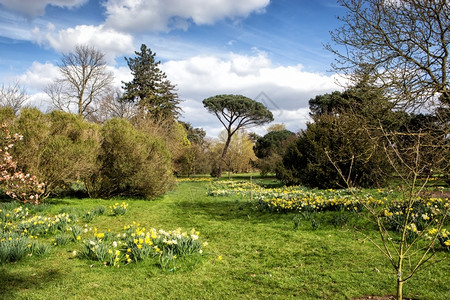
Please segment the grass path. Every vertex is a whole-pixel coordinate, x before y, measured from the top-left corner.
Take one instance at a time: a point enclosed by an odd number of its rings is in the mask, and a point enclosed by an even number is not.
[[[180,262],[180,267],[173,272],[161,270],[151,261],[114,268],[102,266],[99,262],[71,258],[70,252],[80,245],[72,244],[52,249],[51,253],[43,258],[29,258],[17,263],[3,265],[0,275],[0,299],[228,299],[350,299],[357,296],[395,294],[394,276],[384,259],[370,243],[362,243],[348,227],[338,228],[325,224],[314,232],[309,221],[301,221],[297,230],[293,229],[293,215],[268,214],[254,210],[247,200],[230,197],[206,197],[206,184],[201,182],[186,182],[164,197],[155,201],[127,200],[130,208],[126,215],[117,217],[105,216],[98,217],[88,225],[116,232],[135,221],[148,228],[171,230],[180,227],[187,230],[194,228],[200,231],[200,238],[210,244],[204,248],[204,257],[197,261]],[[405,285],[404,295],[420,299],[450,299],[450,263],[446,261],[433,268],[425,269]],[[86,209],[101,205],[109,206],[112,201],[83,199],[53,200],[49,212],[56,213],[63,207]]]

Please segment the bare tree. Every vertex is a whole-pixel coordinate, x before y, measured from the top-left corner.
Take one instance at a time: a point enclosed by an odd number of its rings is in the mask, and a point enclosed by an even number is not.
[[[23,106],[30,97],[27,94],[24,88],[21,87],[18,81],[14,82],[14,83],[7,86],[2,85],[0,89],[0,107],[9,107],[13,109],[14,113],[17,113]]]
[[[352,155],[350,168],[346,168],[346,162],[338,160],[336,154],[331,151],[324,149],[326,155],[354,197],[354,201],[366,209],[360,211],[360,215],[366,215],[375,225],[378,230],[378,237],[368,236],[361,232],[386,258],[385,262],[391,266],[396,273],[397,299],[401,300],[403,296],[403,285],[419,271],[425,267],[437,262],[435,255],[439,252],[439,244],[446,249],[446,231],[450,210],[449,198],[441,191],[435,190],[428,191],[430,181],[442,179],[448,173],[450,146],[449,142],[450,132],[448,126],[443,126],[436,115],[410,115],[408,122],[403,121],[402,126],[391,128],[382,124],[382,120],[378,118],[378,125],[373,122],[368,122],[367,117],[360,114],[354,108],[339,115],[345,122],[360,121],[359,128],[364,131],[372,142],[377,145],[377,151],[383,154],[387,162],[392,168],[392,173],[396,175],[396,189],[402,193],[401,199],[373,201],[361,198],[355,191],[352,179],[355,172],[352,167],[356,164],[356,157]]]
[[[337,18],[345,24],[331,33],[332,40],[342,48],[329,45],[325,47],[336,55],[336,63],[333,67],[337,71],[351,77],[357,69],[370,67],[377,84],[384,87],[393,100],[416,108],[433,99],[440,98],[440,102],[445,105],[450,105],[449,73],[450,13],[450,2],[446,0],[412,0],[408,1],[382,0],[339,0],[340,4],[347,9],[347,15]]]
[[[63,55],[59,67],[60,77],[53,83],[47,86],[45,91],[51,99],[54,106],[58,109],[69,112],[74,112],[86,118],[97,110],[96,105],[108,90],[111,84],[113,78],[113,74],[107,70],[103,53],[91,47],[82,45],[76,47],[74,51]]]
[[[332,39],[338,46],[327,45],[326,48],[336,55],[336,62],[333,66],[336,71],[350,78],[355,82],[359,81],[362,75],[370,76],[370,83],[382,88],[389,99],[400,105],[396,108],[407,109],[420,109],[429,113],[425,120],[416,119],[416,123],[400,130],[387,128],[380,123],[378,127],[362,126],[384,151],[384,155],[401,182],[402,198],[398,203],[365,203],[361,201],[375,222],[379,232],[379,238],[370,241],[384,254],[397,273],[397,299],[403,299],[403,284],[432,259],[443,227],[449,215],[450,204],[448,198],[443,198],[440,206],[429,206],[420,201],[428,181],[449,173],[450,101],[449,71],[450,15],[450,1],[443,0],[339,0],[340,4],[347,9],[346,15],[338,19],[343,22],[343,26],[331,32]],[[333,153],[327,152],[327,156],[347,185],[351,187],[350,174],[345,174],[338,162],[332,157]]]
[[[115,118],[124,118],[130,120],[138,114],[138,109],[136,103],[122,100],[123,91],[119,88],[115,88],[109,90],[101,100],[99,109],[97,113],[97,118],[102,122],[108,119]]]

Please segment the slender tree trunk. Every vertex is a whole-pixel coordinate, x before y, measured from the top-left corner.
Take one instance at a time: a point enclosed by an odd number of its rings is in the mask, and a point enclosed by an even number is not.
[[[225,159],[229,145],[230,144],[232,135],[228,132],[227,140],[226,140],[222,153],[221,158],[219,162],[218,170],[217,174],[217,178],[221,178],[222,175],[223,163]]]
[[[402,294],[403,282],[401,278],[401,277],[397,279],[397,298],[395,299],[400,300],[404,299],[403,298]]]

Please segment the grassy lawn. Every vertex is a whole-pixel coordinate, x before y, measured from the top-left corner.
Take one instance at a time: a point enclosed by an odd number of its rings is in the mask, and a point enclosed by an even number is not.
[[[6,263],[1,266],[0,279],[0,299],[233,299],[350,299],[357,296],[395,294],[395,276],[384,257],[369,242],[365,242],[350,226],[335,227],[325,220],[333,219],[333,212],[323,213],[319,229],[313,230],[310,220],[302,219],[294,230],[294,214],[277,214],[258,211],[248,200],[236,196],[222,197],[207,196],[207,182],[181,182],[176,189],[160,199],[152,201],[121,199],[129,204],[127,214],[120,216],[101,215],[89,222],[87,226],[105,231],[119,232],[134,221],[147,228],[173,230],[180,227],[187,232],[194,228],[200,232],[200,240],[209,242],[201,256],[176,259],[176,269],[160,269],[157,258],[118,267],[106,267],[100,262],[72,257],[72,251],[81,248],[80,243],[72,242],[63,246],[53,247],[48,255],[40,257],[28,257],[16,263]],[[450,299],[450,262],[446,260],[423,269],[404,285],[404,295],[409,298],[420,299]],[[62,209],[81,212],[100,206],[111,206],[115,200],[69,199],[50,199],[42,214],[57,214]],[[435,258],[441,259],[448,255],[439,252]],[[85,222],[80,219],[79,224],[84,226]],[[366,228],[370,235],[373,229]]]

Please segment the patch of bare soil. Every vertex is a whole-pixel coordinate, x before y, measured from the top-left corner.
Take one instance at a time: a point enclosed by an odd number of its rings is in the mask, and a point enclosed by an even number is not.
[[[450,191],[448,190],[444,190],[446,191],[426,191],[422,193],[422,196],[426,197],[437,198],[450,198]]]

